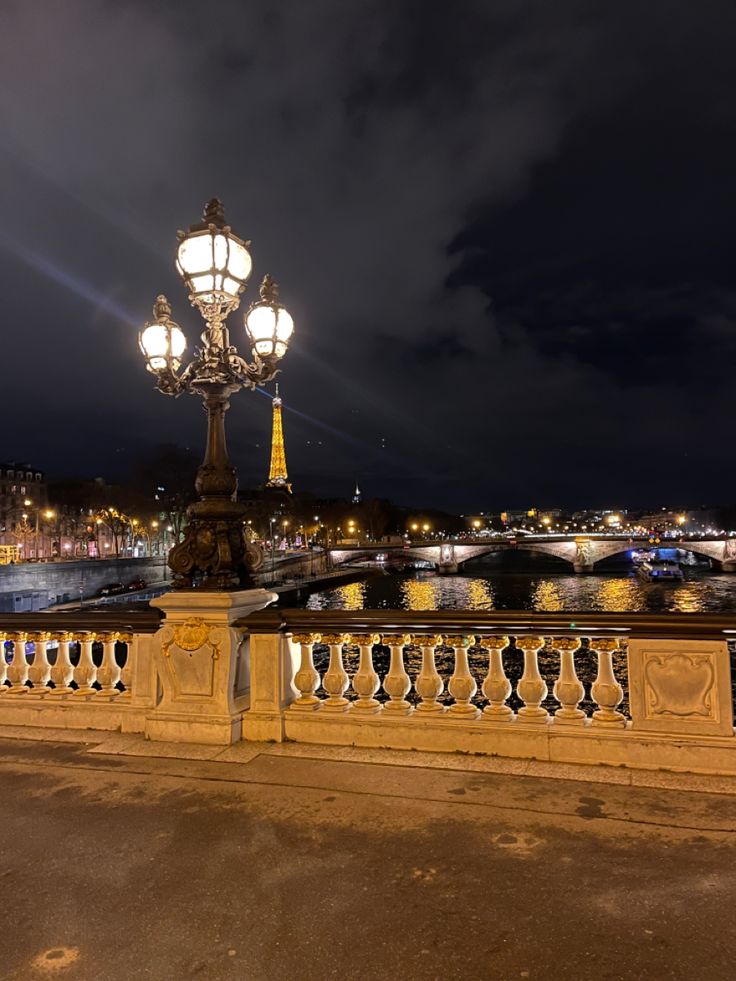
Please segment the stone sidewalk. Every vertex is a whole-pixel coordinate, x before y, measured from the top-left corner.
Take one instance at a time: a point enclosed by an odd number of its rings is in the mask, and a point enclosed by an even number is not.
[[[73,981],[177,981],[188,978],[264,981],[328,979],[724,979],[734,976],[736,877],[736,786],[728,780],[459,756],[243,743],[229,749],[147,743],[135,735],[3,728],[0,744],[0,907],[4,911],[0,964],[1,981],[61,978]]]

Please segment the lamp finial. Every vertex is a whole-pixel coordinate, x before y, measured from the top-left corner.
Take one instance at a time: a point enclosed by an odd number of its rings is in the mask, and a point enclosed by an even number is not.
[[[222,202],[217,198],[211,198],[204,207],[203,218],[204,222],[208,225],[212,224],[220,228],[225,227],[225,221],[224,208]]]

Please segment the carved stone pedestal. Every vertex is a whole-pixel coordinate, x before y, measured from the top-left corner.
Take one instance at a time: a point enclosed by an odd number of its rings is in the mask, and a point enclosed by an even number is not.
[[[145,736],[150,740],[228,745],[241,739],[243,714],[249,704],[249,683],[247,659],[240,652],[242,633],[231,626],[235,621],[274,602],[278,595],[263,589],[225,592],[183,591],[167,593],[151,602],[165,612],[165,621],[154,638],[154,659],[163,695],[156,708],[146,717]]]

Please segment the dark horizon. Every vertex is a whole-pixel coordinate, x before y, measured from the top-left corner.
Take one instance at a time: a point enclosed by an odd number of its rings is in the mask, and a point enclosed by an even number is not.
[[[202,328],[173,267],[176,230],[197,221],[207,198],[218,195],[235,232],[253,241],[254,271],[239,312],[229,319],[234,342],[246,353],[242,316],[266,271],[274,274],[297,328],[281,374],[287,461],[295,488],[348,498],[356,478],[367,496],[464,513],[553,502],[574,508],[592,502],[729,501],[736,465],[723,436],[732,417],[731,363],[736,352],[736,107],[734,103],[736,10],[722,1],[695,10],[685,2],[597,5],[576,2],[470,3],[453,16],[416,3],[344,6],[329,1],[253,9],[233,2],[192,31],[195,5],[114,4],[108,0],[71,0],[63,5],[10,3],[2,16],[0,177],[7,189],[0,242],[5,290],[4,411],[11,421],[0,451],[56,475],[93,474],[119,480],[134,459],[161,442],[203,449],[204,417],[196,399],[165,399],[155,391],[137,347],[137,335],[158,292],[166,293],[192,349]],[[232,399],[227,436],[242,486],[256,486],[267,478],[270,432],[269,399],[244,393]]]

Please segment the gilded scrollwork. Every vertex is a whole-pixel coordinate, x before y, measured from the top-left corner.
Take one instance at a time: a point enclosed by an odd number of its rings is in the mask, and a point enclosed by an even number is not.
[[[162,653],[164,657],[171,657],[171,648],[175,646],[191,655],[206,646],[210,647],[213,660],[219,659],[221,652],[222,642],[219,636],[221,629],[210,626],[200,618],[192,617],[174,626],[165,628],[162,637]]]

